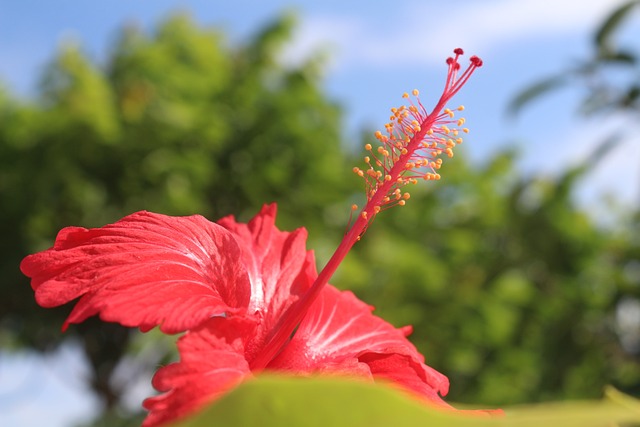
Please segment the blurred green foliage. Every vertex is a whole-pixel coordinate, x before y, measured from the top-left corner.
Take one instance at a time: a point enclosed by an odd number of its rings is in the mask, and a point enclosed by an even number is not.
[[[36,306],[27,280],[16,268],[24,255],[50,246],[58,230],[66,225],[99,226],[141,209],[176,215],[200,213],[213,220],[230,213],[247,220],[264,203],[275,201],[280,205],[279,226],[285,230],[303,226],[310,231],[309,247],[318,250],[321,259],[337,245],[349,214],[348,200],[358,197],[362,185],[347,166],[361,162],[350,158],[341,136],[341,111],[321,90],[322,57],[315,57],[296,67],[285,67],[277,60],[295,25],[291,17],[285,16],[244,44],[230,45],[217,30],[198,28],[187,16],[176,16],[160,24],[151,36],[135,28],[124,28],[106,63],[99,67],[76,45],[62,48],[44,75],[39,98],[27,103],[0,92],[0,201],[1,261],[0,338],[2,346],[47,351],[70,339],[80,342],[93,369],[92,390],[104,400],[111,426],[127,384],[114,381],[114,372],[132,346],[141,346],[137,333],[93,320],[70,328],[64,335],[58,330],[70,307],[46,310]],[[396,325],[414,324],[413,340],[426,356],[427,362],[451,378],[451,400],[484,405],[599,396],[607,383],[633,394],[640,394],[640,332],[624,326],[620,307],[640,313],[640,217],[637,212],[614,213],[617,225],[601,229],[590,215],[573,204],[575,184],[590,170],[579,166],[556,178],[524,177],[516,170],[514,153],[504,151],[482,166],[467,163],[463,153],[444,165],[442,182],[416,187],[408,206],[381,213],[331,282],[354,291]],[[150,372],[170,357],[164,349],[138,368]]]

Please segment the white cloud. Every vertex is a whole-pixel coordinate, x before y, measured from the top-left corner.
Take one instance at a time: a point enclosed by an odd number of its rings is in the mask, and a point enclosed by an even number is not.
[[[470,51],[481,52],[530,39],[591,31],[606,14],[610,10],[623,1],[605,2],[598,0],[556,0],[552,5],[538,0],[490,0],[482,1],[461,0],[453,2],[408,2],[387,11],[388,24],[382,25],[369,19],[372,14],[386,12],[378,10],[364,15],[346,15],[338,10],[335,14],[304,16],[295,41],[287,52],[289,61],[298,61],[318,46],[330,46],[334,51],[335,66],[342,67],[369,65],[376,66],[392,65],[400,63],[406,65],[442,63],[442,58],[450,54],[451,47],[461,46]],[[372,8],[381,7],[373,3]]]
[[[590,31],[615,4],[598,0],[581,1],[577,0],[557,0],[551,4],[537,0],[495,0],[479,2],[461,2],[461,6],[447,15],[448,19],[438,20],[424,31],[424,36],[430,40],[437,40],[438,34],[444,34],[453,42],[474,50],[486,50],[491,47],[515,43],[522,40],[553,36],[583,31]]]
[[[359,38],[368,31],[363,26],[359,19],[341,16],[305,16],[293,35],[292,41],[284,52],[282,59],[285,64],[298,64],[319,51],[328,51],[330,54],[328,58],[330,68],[336,65],[336,61],[344,62],[345,58],[349,57],[353,48],[351,41]]]

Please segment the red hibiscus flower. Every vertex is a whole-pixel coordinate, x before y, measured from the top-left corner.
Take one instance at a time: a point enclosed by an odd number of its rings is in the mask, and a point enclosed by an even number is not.
[[[246,378],[264,370],[305,375],[324,373],[390,381],[431,403],[450,408],[441,398],[448,392],[448,379],[425,364],[424,359],[406,338],[411,328],[397,329],[372,313],[372,308],[357,299],[352,293],[339,291],[327,283],[344,257],[381,209],[404,204],[410,195],[400,189],[421,179],[439,179],[440,154],[453,155],[453,147],[463,141],[458,134],[465,119],[453,119],[454,113],[444,107],[483,61],[473,56],[467,69],[459,74],[461,49],[454,50],[455,57],[447,59],[448,71],[444,91],[431,113],[416,99],[415,103],[392,110],[391,122],[386,125],[386,135],[375,133],[381,144],[375,151],[367,143],[366,169],[353,168],[355,173],[364,178],[367,202],[326,266],[318,275],[313,254],[305,249],[306,231],[282,232],[275,227],[276,205],[267,206],[246,225],[229,216],[214,224],[200,216],[172,217],[146,212],[135,213],[97,230],[69,226],[61,231],[51,249],[25,257],[20,268],[31,280],[37,302],[47,308],[78,300],[62,328],[97,314],[104,320],[147,331],[157,325],[164,333],[185,333],[178,341],[180,361],[160,369],[153,378],[153,386],[164,394],[147,399],[144,405],[150,412],[143,425],[154,426],[185,416],[231,389]]]
[[[166,333],[187,332],[179,341],[180,362],[161,368],[154,377],[153,385],[165,394],[146,400],[145,407],[151,411],[143,425],[152,426],[183,416],[211,401],[252,374],[251,364],[265,350],[281,315],[308,290],[317,277],[313,254],[305,249],[306,232],[303,228],[289,233],[275,228],[276,206],[269,205],[247,224],[238,223],[230,216],[214,224],[199,216],[172,217],[146,212],[136,213],[99,229],[65,228],[59,234],[52,249],[25,257],[21,265],[22,272],[31,278],[37,302],[46,307],[58,306],[79,298],[65,325],[79,322],[97,313],[102,319],[145,330],[158,326]],[[295,335],[279,354],[266,365],[265,370],[298,374],[329,373],[394,381],[440,405],[446,405],[437,394],[447,394],[447,378],[424,364],[424,359],[406,338],[409,328],[398,329],[371,313],[372,309],[351,294],[327,285],[311,306]]]

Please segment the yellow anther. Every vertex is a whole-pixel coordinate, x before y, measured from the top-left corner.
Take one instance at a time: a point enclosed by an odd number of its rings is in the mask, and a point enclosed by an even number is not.
[[[406,155],[408,152],[409,151],[405,148],[402,148],[401,153],[402,155]]]
[[[454,115],[453,111],[447,108],[444,111],[444,113],[448,115],[451,119],[452,117],[453,119]]]
[[[386,181],[390,181],[392,179],[390,175],[386,175],[384,179]]]
[[[455,141],[457,144],[461,144],[463,142],[463,138],[460,137],[455,140]]]
[[[355,204],[354,204],[351,206],[351,210],[354,211],[358,209],[358,206]]]
[[[427,132],[427,135],[433,135],[434,132],[433,129],[429,129]]]
[[[368,215],[366,211],[363,211],[361,215],[365,220],[367,219]]]
[[[404,200],[408,200],[410,197],[410,193],[406,192],[405,192],[402,197],[403,197]]]
[[[370,158],[369,156],[365,156],[364,159],[365,163],[369,164],[370,162]]]
[[[462,105],[461,105],[457,107],[458,112],[459,111],[462,111],[466,108]]]
[[[468,128],[464,128],[461,130],[465,133],[469,133],[469,129]]]
[[[465,122],[466,121],[465,118],[459,118],[457,122],[457,126],[462,126]]]
[[[419,91],[416,89],[415,88],[412,92],[413,96],[417,97],[418,95],[419,97]]]
[[[441,128],[442,132],[446,133],[444,134],[448,134],[450,133],[450,129],[445,125],[444,124]]]
[[[417,107],[416,107],[412,105],[412,106],[409,107],[409,110],[413,113],[417,113],[418,111]]]
[[[404,92],[406,93],[403,93],[402,98],[409,98],[409,97],[408,93]]]
[[[407,203],[403,200],[400,200],[398,203],[398,205],[403,206]]]
[[[359,174],[357,173],[361,171],[360,168],[356,167],[355,167],[352,169],[354,173]]]
[[[452,149],[451,148],[447,148],[445,151],[445,152],[449,158],[453,157],[454,154]]]
[[[375,206],[374,208],[374,212],[375,214],[379,213],[381,209],[380,206]]]

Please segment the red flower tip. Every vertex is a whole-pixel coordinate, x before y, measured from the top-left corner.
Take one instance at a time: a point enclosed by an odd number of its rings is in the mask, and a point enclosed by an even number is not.
[[[464,54],[464,52],[462,48],[455,48],[453,52],[458,56],[460,56]]]
[[[480,67],[484,64],[483,63],[482,59],[475,55],[470,58],[470,62],[476,67]]]
[[[456,58],[452,57],[448,57],[446,61],[446,64],[450,66],[449,67],[453,69],[458,70],[460,69],[460,65],[457,61],[457,55]]]

